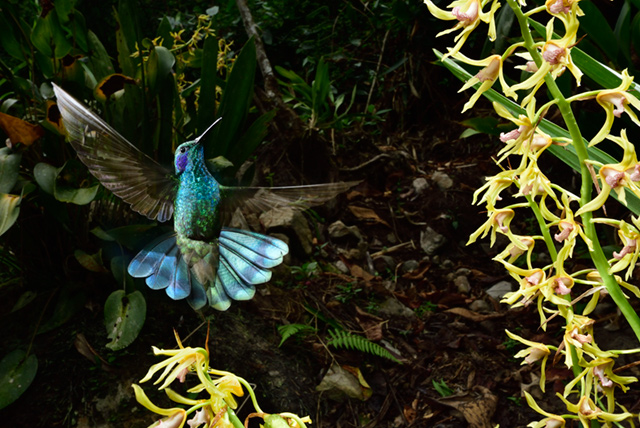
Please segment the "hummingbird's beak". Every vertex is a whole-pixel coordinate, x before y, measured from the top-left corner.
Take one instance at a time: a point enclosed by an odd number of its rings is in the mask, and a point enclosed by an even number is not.
[[[206,135],[208,131],[212,129],[216,124],[222,120],[222,117],[220,117],[214,121],[203,133],[194,140],[196,144],[200,144],[201,139]]]

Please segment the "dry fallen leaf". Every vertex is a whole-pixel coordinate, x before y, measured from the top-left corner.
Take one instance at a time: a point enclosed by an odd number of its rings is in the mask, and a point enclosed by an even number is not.
[[[464,308],[456,307],[447,310],[444,312],[450,313],[461,316],[474,322],[481,322],[490,319],[498,318],[505,316],[501,313],[481,314]]]
[[[366,312],[357,306],[356,307],[357,314],[356,319],[358,323],[363,330],[367,339],[371,341],[378,341],[383,338],[382,327],[385,321],[382,319]]]
[[[9,115],[0,112],[0,127],[7,135],[12,145],[15,145],[19,143],[29,146],[44,135],[44,129],[39,125],[35,125],[27,122],[19,118]]]
[[[354,216],[361,220],[370,221],[383,224],[390,228],[388,223],[384,220],[379,217],[372,209],[352,205],[347,206]]]
[[[498,400],[497,396],[493,395],[489,389],[480,385],[476,385],[471,392],[461,395],[452,396],[436,400],[440,403],[454,408],[462,413],[468,423],[470,428],[493,428],[494,426],[491,422],[491,418],[495,412]]]
[[[367,272],[361,267],[357,265],[354,264],[349,266],[350,273],[353,277],[361,279],[368,283],[375,278],[375,276]]]

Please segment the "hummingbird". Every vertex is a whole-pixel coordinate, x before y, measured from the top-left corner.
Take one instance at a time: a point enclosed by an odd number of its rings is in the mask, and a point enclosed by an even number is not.
[[[68,140],[80,159],[103,186],[130,205],[133,210],[153,220],[165,223],[173,217],[174,231],[151,241],[129,262],[128,272],[132,277],[143,278],[150,289],[163,290],[174,300],[185,299],[197,311],[207,305],[222,311],[229,309],[232,300],[251,300],[258,286],[271,280],[271,268],[281,264],[289,250],[285,241],[252,231],[229,227],[234,212],[238,209],[259,214],[275,208],[290,207],[299,211],[323,203],[357,184],[358,181],[282,187],[233,187],[220,184],[208,169],[204,155],[203,136],[222,119],[218,118],[204,133],[192,140],[180,144],[175,151],[173,170],[160,164],[142,152],[97,115],[58,86],[52,83]]]

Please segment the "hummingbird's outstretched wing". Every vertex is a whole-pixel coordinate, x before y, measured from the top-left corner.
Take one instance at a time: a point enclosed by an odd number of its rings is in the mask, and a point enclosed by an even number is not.
[[[328,201],[339,194],[360,183],[360,181],[329,183],[299,186],[275,187],[231,187],[221,186],[222,199],[219,207],[221,211],[221,216],[224,225],[229,220],[238,207],[244,212],[249,212],[259,214],[274,209],[288,207],[297,210],[304,210]]]
[[[162,166],[139,150],[103,120],[59,87],[53,84],[59,110],[70,142],[81,160],[95,177],[108,189],[131,205],[133,210],[153,220],[166,221],[172,217],[177,184],[171,170]]]

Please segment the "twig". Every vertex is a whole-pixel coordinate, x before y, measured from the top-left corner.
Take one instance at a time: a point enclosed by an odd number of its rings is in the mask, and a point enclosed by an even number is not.
[[[376,258],[386,254],[397,250],[407,246],[410,246],[415,249],[416,248],[414,243],[411,239],[411,241],[406,242],[390,247],[384,249],[372,254],[371,255],[372,258]]]
[[[384,36],[382,44],[381,50],[376,68],[374,76],[368,96],[367,101],[365,107],[365,113],[367,112],[372,96],[375,86],[376,85],[381,64],[384,53],[387,40],[390,31],[388,28]],[[362,118],[362,123],[364,123],[365,117]]]

